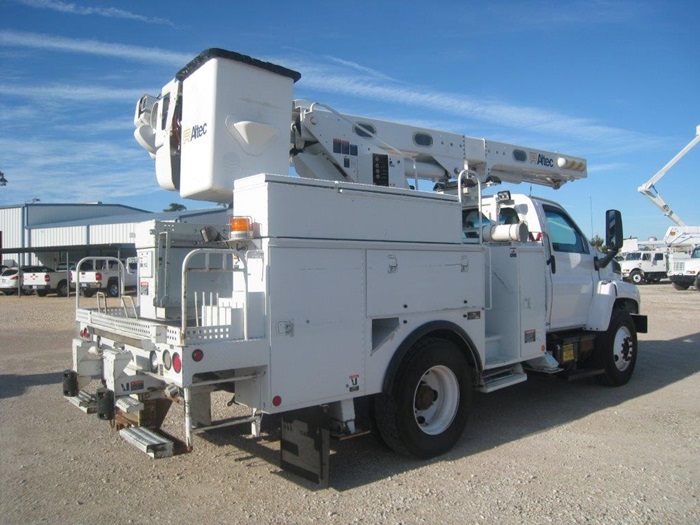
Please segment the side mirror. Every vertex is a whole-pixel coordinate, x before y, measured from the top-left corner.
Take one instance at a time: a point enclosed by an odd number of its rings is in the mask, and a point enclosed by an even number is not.
[[[621,213],[617,210],[606,210],[606,245],[608,248],[608,252],[602,260],[596,261],[596,269],[605,268],[613,259],[622,247],[623,243],[623,230]]]
[[[621,213],[617,210],[606,210],[606,246],[611,250],[617,252],[622,248],[623,242],[623,226]]]

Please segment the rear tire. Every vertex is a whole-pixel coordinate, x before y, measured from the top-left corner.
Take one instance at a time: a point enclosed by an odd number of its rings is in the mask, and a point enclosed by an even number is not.
[[[620,386],[626,384],[632,376],[636,363],[638,350],[636,329],[630,313],[626,310],[616,308],[612,313],[609,327],[607,331],[597,336],[595,343],[595,368],[604,369],[604,374],[598,377],[599,382],[608,386]]]
[[[61,297],[65,297],[67,296],[69,292],[68,291],[69,289],[67,284],[66,281],[61,281],[58,286],[57,289],[57,295]]]
[[[120,289],[119,284],[117,281],[110,281],[108,284],[107,288],[107,292],[109,296],[114,298],[119,297],[120,293]]]
[[[457,443],[465,429],[473,398],[473,374],[466,358],[454,343],[441,339],[427,338],[415,344],[404,357],[388,392],[378,395],[375,401],[375,417],[381,439],[397,453],[427,459],[446,453]]]

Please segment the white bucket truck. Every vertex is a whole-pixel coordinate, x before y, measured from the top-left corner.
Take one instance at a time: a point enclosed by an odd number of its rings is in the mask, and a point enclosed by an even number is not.
[[[457,442],[465,429],[474,391],[490,392],[525,381],[530,373],[596,378],[613,387],[629,381],[637,359],[637,332],[647,330],[637,289],[612,272],[613,253],[599,255],[564,209],[553,202],[503,191],[485,196],[499,182],[538,184],[555,187],[586,176],[586,161],[566,155],[340,113],[327,106],[292,100],[292,89],[299,73],[232,52],[212,48],[199,55],[154,97],[142,96],[135,111],[136,138],[155,160],[159,185],[189,198],[233,203],[230,224],[204,225],[146,222],[135,237],[139,261],[139,307],[78,309],[72,368],[64,373],[64,394],[86,411],[115,422],[124,438],[155,457],[173,454],[173,440],[158,432],[166,412],[174,401],[184,410],[183,448],[192,449],[196,433],[246,421],[257,434],[263,414],[282,414],[282,465],[322,483],[328,483],[328,437],[347,437],[366,431],[357,408],[366,403],[379,436],[396,451],[425,459],[443,454]],[[231,403],[250,408],[249,415],[212,420],[211,394],[218,389],[236,393]],[[623,245],[620,212],[609,211],[606,218],[607,246]],[[105,383],[93,396],[85,388],[92,379]],[[290,158],[299,177],[286,176]],[[434,192],[418,188],[428,183]]]

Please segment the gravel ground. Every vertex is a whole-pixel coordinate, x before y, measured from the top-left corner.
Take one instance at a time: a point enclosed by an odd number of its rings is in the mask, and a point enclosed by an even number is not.
[[[45,297],[0,297],[0,524],[99,524],[256,523],[419,524],[624,523],[687,524],[700,522],[700,292],[677,292],[668,284],[642,286],[643,308],[650,318],[650,333],[640,335],[640,353],[633,381],[621,388],[605,388],[587,380],[569,384],[554,378],[536,378],[493,394],[477,394],[467,433],[448,455],[425,462],[398,457],[370,437],[341,442],[331,458],[331,488],[324,490],[278,469],[278,434],[273,421],[264,426],[263,438],[253,439],[236,430],[220,430],[196,439],[194,453],[154,461],[124,442],[107,424],[77,410],[61,397],[61,371],[70,365],[74,300]]]

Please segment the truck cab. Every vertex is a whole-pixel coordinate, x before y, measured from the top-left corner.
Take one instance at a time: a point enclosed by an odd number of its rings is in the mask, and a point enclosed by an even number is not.
[[[482,228],[489,228],[493,225],[509,225],[524,224],[527,229],[527,241],[542,245],[546,255],[547,331],[552,332],[574,329],[601,329],[605,323],[600,314],[601,293],[611,286],[616,296],[616,301],[632,314],[639,313],[640,296],[637,288],[622,281],[613,271],[612,264],[601,267],[599,263],[605,255],[595,249],[569,214],[556,202],[536,197],[506,192],[505,199],[494,196],[484,198],[482,206],[483,213]],[[472,240],[477,236],[474,221],[476,210],[472,208],[464,210],[465,237]]]

